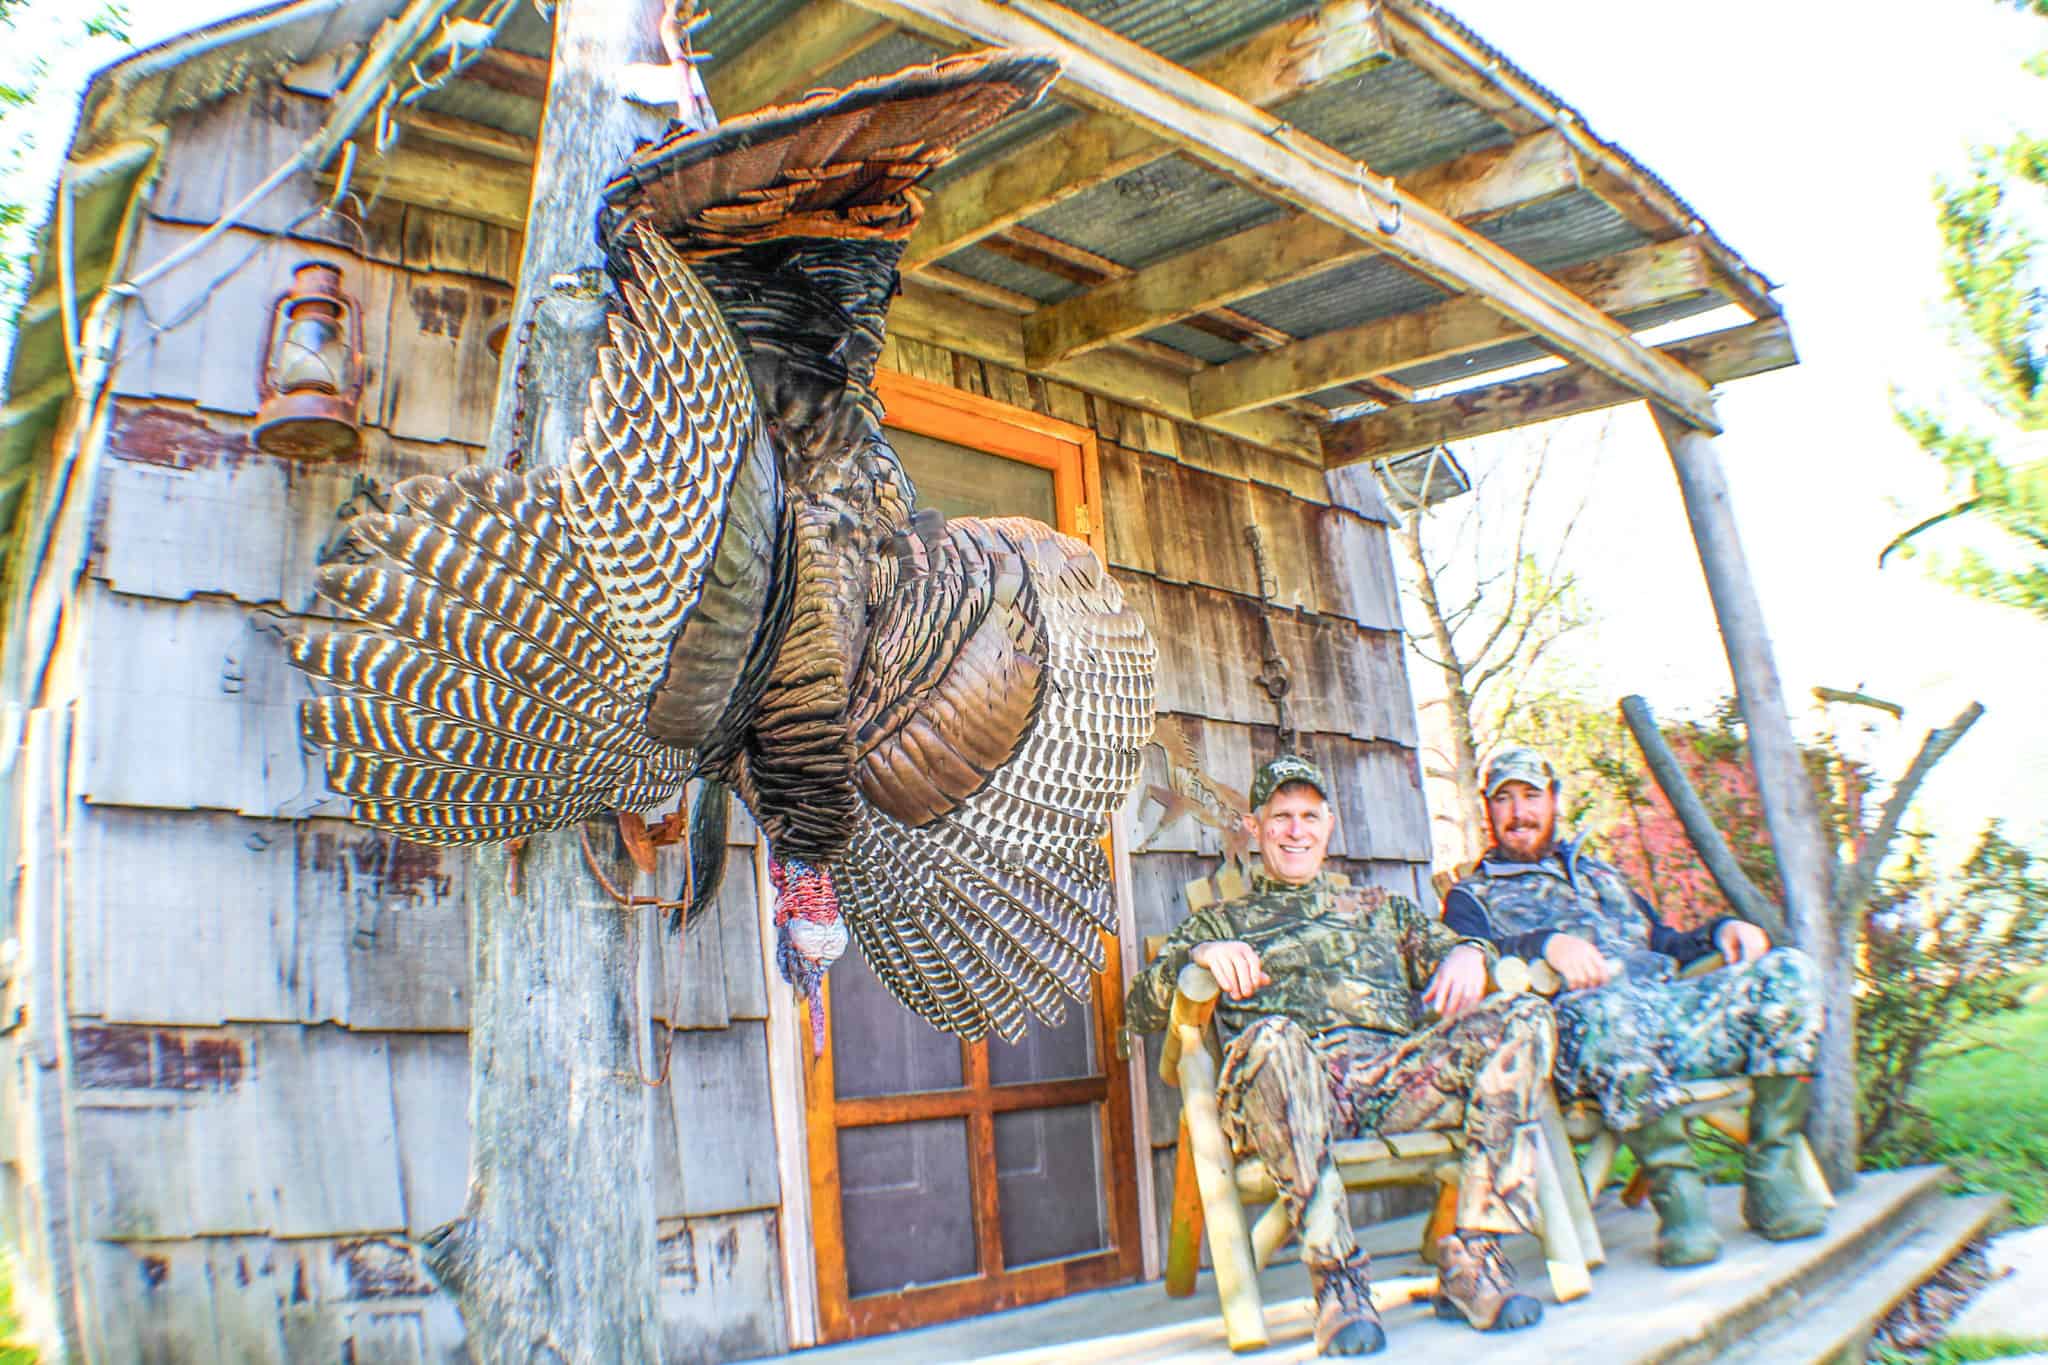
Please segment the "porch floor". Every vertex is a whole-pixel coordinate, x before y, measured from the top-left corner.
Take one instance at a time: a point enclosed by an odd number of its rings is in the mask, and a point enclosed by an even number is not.
[[[1866,1174],[1835,1212],[1825,1236],[1795,1243],[1768,1244],[1741,1227],[1738,1188],[1713,1191],[1714,1214],[1727,1245],[1722,1259],[1710,1266],[1672,1273],[1654,1264],[1655,1215],[1622,1207],[1610,1192],[1596,1211],[1607,1254],[1590,1296],[1564,1308],[1551,1301],[1535,1239],[1518,1237],[1510,1244],[1524,1285],[1543,1294],[1546,1318],[1535,1330],[1483,1339],[1487,1365],[1557,1361],[1646,1362],[1709,1361],[1771,1328],[1823,1307],[1845,1282],[1857,1283],[1854,1299],[1880,1316],[1889,1303],[1866,1303],[1892,1261],[1909,1252],[1938,1264],[1988,1216],[1939,1198],[1947,1174],[1938,1167]],[[1229,1353],[1208,1274],[1190,1299],[1168,1299],[1158,1281],[1077,1295],[1046,1304],[776,1358],[806,1365],[916,1365],[923,1362],[990,1361],[1010,1365],[1074,1365],[1079,1362],[1298,1361],[1314,1358],[1305,1271],[1292,1264],[1271,1267],[1262,1277],[1271,1347],[1239,1358]],[[1424,1301],[1386,1314],[1390,1357],[1422,1365],[1469,1365],[1482,1341],[1464,1326],[1438,1321]],[[1421,1219],[1411,1217],[1368,1228],[1361,1239],[1373,1254],[1376,1277],[1425,1273],[1415,1254]]]

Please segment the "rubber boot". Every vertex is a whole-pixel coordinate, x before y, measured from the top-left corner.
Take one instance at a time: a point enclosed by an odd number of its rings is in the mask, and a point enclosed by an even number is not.
[[[1707,1209],[1705,1181],[1699,1170],[1682,1114],[1673,1111],[1623,1135],[1623,1141],[1648,1176],[1651,1201],[1659,1216],[1658,1261],[1671,1269],[1708,1263],[1718,1258],[1722,1248]]]
[[[1345,1261],[1329,1266],[1310,1265],[1315,1313],[1314,1339],[1320,1356],[1359,1356],[1373,1354],[1385,1349],[1386,1337],[1377,1311],[1371,1302],[1369,1283],[1369,1258],[1363,1250],[1353,1252]]]
[[[1437,1317],[1449,1320],[1461,1318],[1479,1331],[1507,1331],[1534,1326],[1542,1318],[1542,1303],[1531,1296],[1515,1292],[1516,1273],[1500,1247],[1498,1235],[1476,1231],[1455,1231],[1439,1239],[1436,1250],[1440,1289],[1434,1304]]]
[[[1805,1124],[1812,1091],[1808,1078],[1794,1076],[1753,1076],[1753,1098],[1749,1113],[1749,1142],[1745,1152],[1742,1215],[1746,1224],[1768,1240],[1785,1241],[1818,1235],[1826,1228],[1827,1210],[1802,1179],[1797,1158],[1797,1140]]]

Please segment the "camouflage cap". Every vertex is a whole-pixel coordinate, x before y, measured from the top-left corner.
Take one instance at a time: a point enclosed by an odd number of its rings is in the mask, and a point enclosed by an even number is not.
[[[1275,791],[1286,784],[1296,782],[1304,783],[1312,787],[1327,800],[1329,796],[1328,784],[1322,773],[1313,763],[1297,755],[1284,755],[1269,762],[1260,768],[1254,778],[1250,792],[1250,803],[1254,811],[1264,806]]]
[[[1558,776],[1551,762],[1538,750],[1527,747],[1511,747],[1500,751],[1491,758],[1484,771],[1482,786],[1484,796],[1490,798],[1500,786],[1510,781],[1522,781],[1540,790],[1550,789],[1558,785]]]

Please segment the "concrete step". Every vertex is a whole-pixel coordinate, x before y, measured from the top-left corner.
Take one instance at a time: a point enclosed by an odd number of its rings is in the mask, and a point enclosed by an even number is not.
[[[1920,1223],[1874,1258],[1853,1265],[1802,1297],[1777,1323],[1714,1359],[1716,1365],[1825,1365],[1863,1361],[1876,1328],[1894,1307],[1946,1265],[1961,1249],[1993,1225],[2006,1204],[2003,1195],[1980,1195],[1937,1200]]]

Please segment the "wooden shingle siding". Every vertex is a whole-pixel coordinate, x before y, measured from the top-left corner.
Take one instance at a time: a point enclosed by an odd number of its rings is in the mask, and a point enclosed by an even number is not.
[[[662,1220],[657,1224],[657,1295],[664,1328],[663,1359],[668,1362],[717,1362],[780,1354],[788,1345],[778,1249],[781,1232],[773,1210]]]

